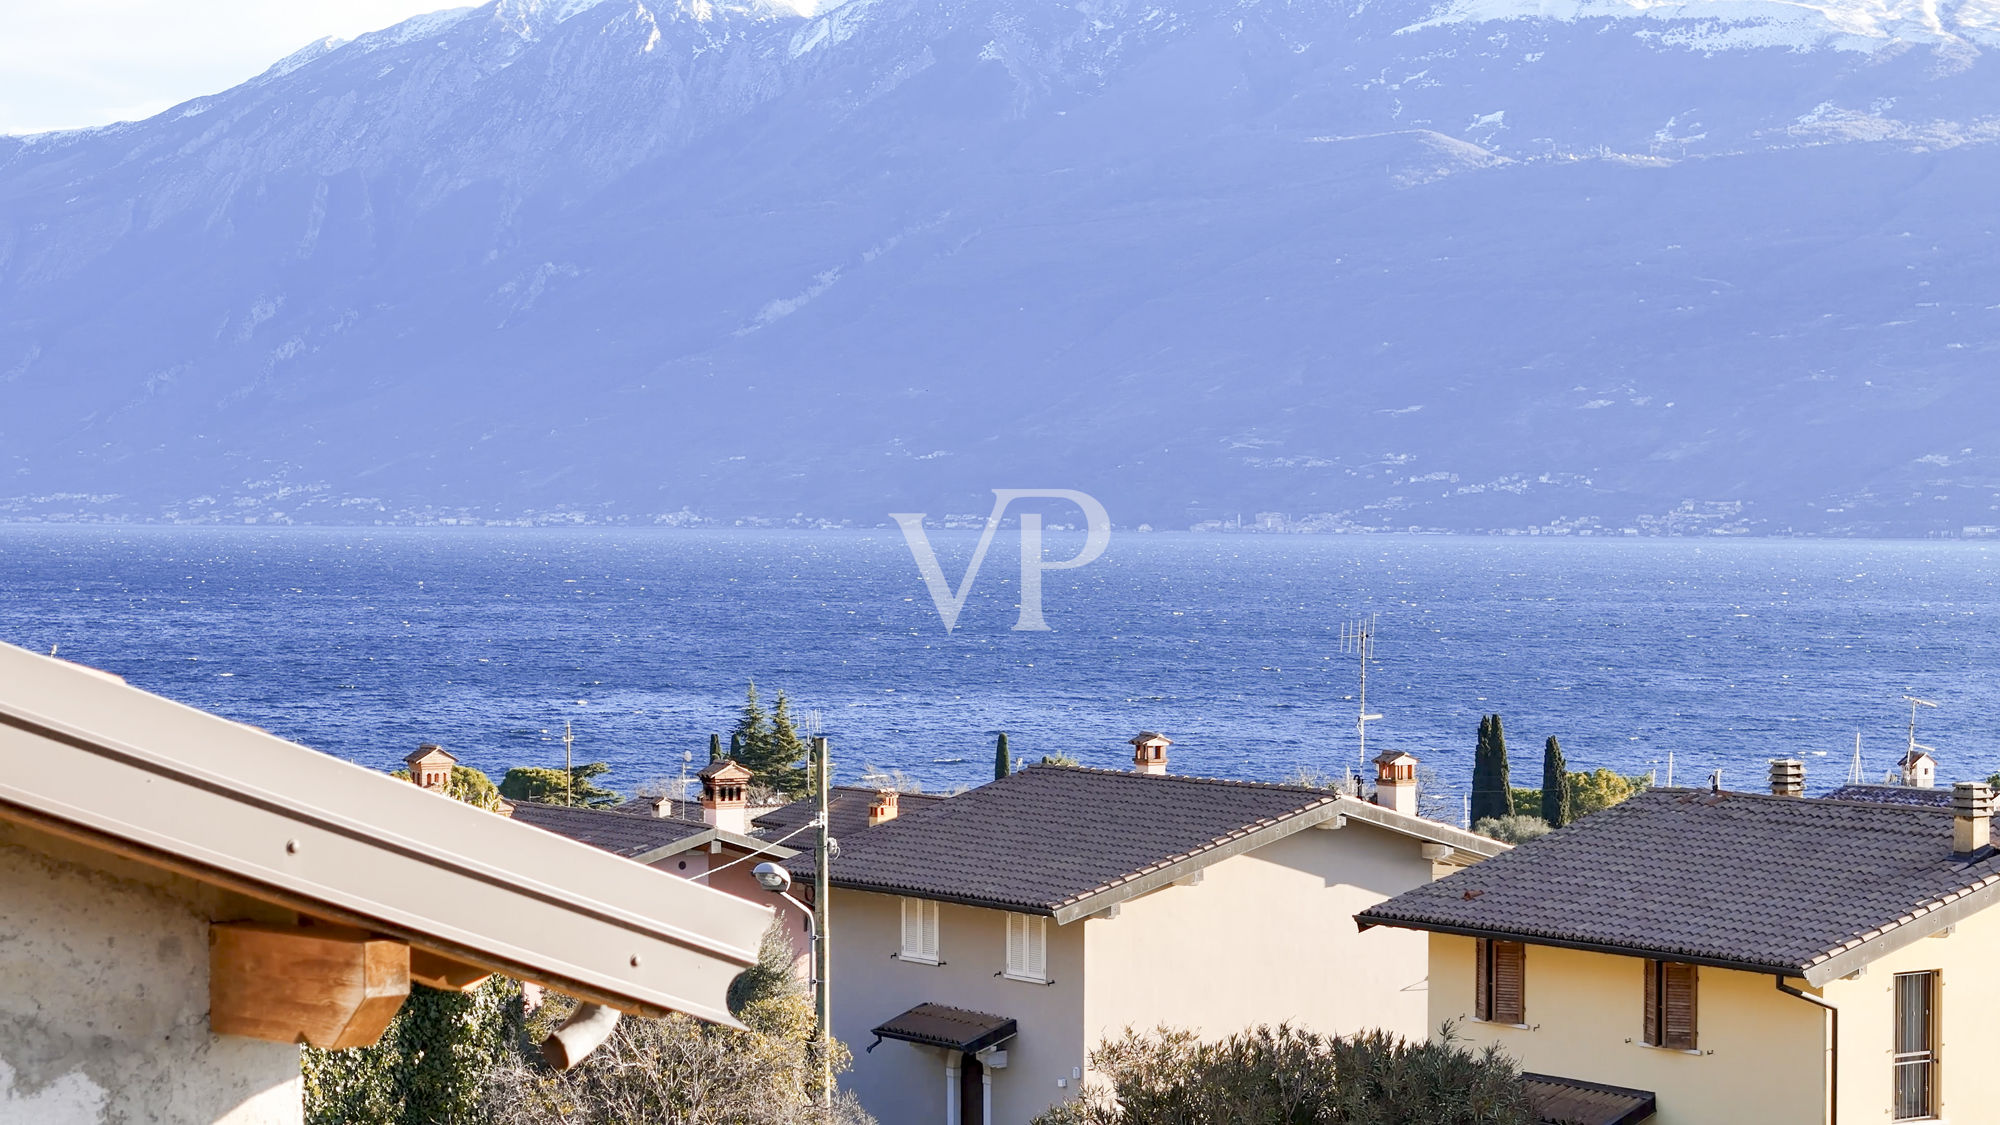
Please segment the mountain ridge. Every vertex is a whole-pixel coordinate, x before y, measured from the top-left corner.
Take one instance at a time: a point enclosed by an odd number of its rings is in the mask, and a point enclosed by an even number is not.
[[[1994,348],[1993,235],[1976,202],[1993,172],[1995,117],[1977,112],[1990,63],[1966,37],[1872,49],[1698,51],[1648,37],[1658,19],[1483,20],[1419,27],[1439,7],[1329,4],[984,4],[857,0],[812,18],[747,7],[501,0],[296,54],[247,84],[135,124],[0,145],[0,517],[287,521],[841,519],[874,525],[890,510],[984,511],[986,490],[1031,480],[1096,491],[1122,522],[1182,526],[1267,510],[1315,528],[1675,527],[1922,535],[1996,523],[1995,393],[1979,375]]]

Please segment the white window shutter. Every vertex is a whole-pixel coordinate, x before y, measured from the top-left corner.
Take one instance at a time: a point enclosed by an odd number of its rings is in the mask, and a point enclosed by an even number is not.
[[[1022,976],[1027,974],[1026,925],[1027,917],[1009,912],[1007,920],[1006,973],[1011,976]]]
[[[921,950],[923,955],[932,960],[937,960],[939,956],[939,938],[938,905],[935,901],[922,901]]]
[[[914,957],[921,956],[923,945],[923,900],[904,898],[901,901],[901,954],[906,957]]]
[[[1039,980],[1046,980],[1046,938],[1045,919],[1037,917],[1023,917],[1023,927],[1027,937],[1027,962],[1026,975]]]

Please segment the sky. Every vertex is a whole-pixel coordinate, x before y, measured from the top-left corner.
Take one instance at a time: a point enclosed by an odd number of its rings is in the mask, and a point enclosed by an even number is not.
[[[250,78],[312,41],[329,36],[344,38],[388,26],[414,15],[484,0],[69,0],[0,0],[0,135],[90,126],[147,117],[188,99],[221,91]]]

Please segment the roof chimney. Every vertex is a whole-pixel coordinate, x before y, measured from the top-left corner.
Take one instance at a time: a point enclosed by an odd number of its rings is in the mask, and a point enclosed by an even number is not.
[[[1990,844],[1990,825],[1993,806],[1993,791],[1987,784],[1976,782],[1958,782],[1953,789],[1954,830],[1954,856],[1964,857],[1980,851]]]
[[[1417,785],[1416,770],[1418,759],[1407,753],[1399,751],[1385,751],[1372,760],[1377,767],[1375,804],[1396,812],[1417,816]]]
[[[426,743],[404,759],[412,782],[425,790],[442,794],[446,793],[451,777],[451,771],[457,760],[439,745]]]
[[[659,795],[650,798],[650,806],[652,810],[652,815],[657,818],[667,818],[673,815],[674,798],[666,795]]]
[[[713,762],[698,775],[703,790],[700,801],[703,821],[713,827],[740,835],[746,835],[749,828],[748,818],[747,785],[754,776],[751,771],[733,759],[723,758]]]
[[[1777,759],[1770,762],[1770,790],[1773,796],[1792,797],[1803,797],[1804,765],[1801,759]]]
[[[1134,771],[1144,774],[1163,775],[1167,772],[1167,747],[1173,744],[1171,740],[1156,732],[1144,731],[1129,741],[1134,747]]]
[[[892,789],[882,789],[877,792],[868,810],[868,824],[871,828],[896,818],[899,814],[899,793]]]

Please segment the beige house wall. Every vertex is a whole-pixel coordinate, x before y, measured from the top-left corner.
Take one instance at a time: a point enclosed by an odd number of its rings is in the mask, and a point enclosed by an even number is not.
[[[1010,980],[998,975],[1005,966],[1005,912],[945,903],[939,905],[939,966],[905,962],[895,957],[900,948],[901,900],[895,896],[834,889],[831,899],[835,1033],[854,1052],[855,1066],[841,1081],[883,1125],[941,1125],[945,1120],[945,1062],[942,1050],[885,1040],[870,1053],[871,1029],[919,1004],[933,1002],[1017,1019],[1019,1037],[1007,1046],[1008,1066],[992,1072],[994,1115],[989,1125],[1021,1125],[1077,1088],[1071,1074],[1084,1065],[1084,922],[1063,926],[1047,923],[1047,973],[1054,983],[1043,985]]]
[[[1163,1023],[1216,1039],[1258,1024],[1289,1023],[1337,1035],[1379,1027],[1420,1041],[1427,1033],[1425,934],[1379,927],[1362,934],[1352,918],[1359,911],[1431,880],[1432,867],[1415,840],[1352,820],[1341,830],[1309,829],[1205,868],[1200,884],[1172,887],[1123,903],[1116,918],[1093,918],[1083,923],[1089,970],[1084,1023],[1090,1048],[1130,1027],[1144,1031]]]
[[[1893,987],[1897,973],[1931,971],[1940,973],[1939,1117],[1958,1124],[2000,1120],[1992,1087],[1994,1059],[2000,1059],[2000,1026],[1994,1019],[2000,1008],[2000,912],[1987,910],[1958,923],[1948,936],[1921,939],[1868,965],[1860,977],[1829,982],[1822,995],[1840,1009],[1840,1111],[1843,1122],[1889,1121],[1893,1090]]]
[[[1779,992],[1772,976],[1703,967],[1699,971],[1696,1052],[1645,1046],[1643,959],[1528,945],[1524,983],[1525,1028],[1475,1020],[1475,939],[1442,934],[1431,936],[1431,1023],[1453,1021],[1462,1040],[1473,1046],[1495,1043],[1525,1070],[1653,1091],[1659,1100],[1655,1125],[1706,1125],[1735,1121],[1774,1125],[1820,1125],[1824,1120],[1826,1017],[1816,1006]],[[1847,1121],[1887,1121],[1880,1101],[1866,1113],[1842,1114]]]
[[[0,1121],[55,1125],[297,1125],[303,1117],[299,1051],[295,1046],[213,1035],[208,1026],[208,924],[219,909],[244,917],[233,905],[200,885],[159,875],[28,830],[0,823],[0,983],[0,1117]]]

